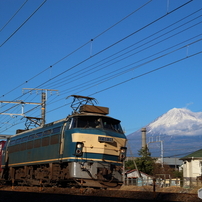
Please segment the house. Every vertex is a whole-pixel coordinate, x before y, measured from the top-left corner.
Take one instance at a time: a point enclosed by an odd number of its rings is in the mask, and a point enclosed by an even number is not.
[[[181,160],[183,160],[183,177],[186,178],[192,178],[195,182],[197,178],[197,177],[202,176],[202,149],[200,149],[180,159]]]
[[[125,184],[128,185],[135,185],[139,186],[146,185],[152,185],[153,181],[153,177],[144,173],[140,171],[139,172],[135,169],[131,170],[129,170],[125,172]],[[139,174],[141,175],[139,178]]]

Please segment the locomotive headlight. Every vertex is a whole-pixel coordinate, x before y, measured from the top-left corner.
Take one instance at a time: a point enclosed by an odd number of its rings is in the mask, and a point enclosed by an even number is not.
[[[77,146],[77,148],[80,148],[78,149],[82,148],[82,144],[78,143]]]
[[[127,148],[125,147],[121,147],[120,150],[120,154],[119,158],[122,162],[126,157]]]
[[[83,150],[82,152],[84,144],[81,142],[77,142],[75,152],[75,156],[82,156],[83,154]]]

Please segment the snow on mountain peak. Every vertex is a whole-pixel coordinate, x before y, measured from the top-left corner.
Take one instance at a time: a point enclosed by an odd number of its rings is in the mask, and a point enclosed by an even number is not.
[[[158,134],[177,135],[197,135],[202,134],[202,112],[193,112],[188,109],[184,108],[173,108],[166,113],[161,116],[153,122],[147,126],[147,129],[148,133],[153,134]]]

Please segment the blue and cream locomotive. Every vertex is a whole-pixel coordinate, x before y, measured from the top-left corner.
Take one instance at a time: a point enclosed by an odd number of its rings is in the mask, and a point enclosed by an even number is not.
[[[78,186],[89,187],[115,187],[122,184],[122,163],[126,156],[126,138],[121,127],[119,120],[107,116],[109,108],[92,105],[87,104],[81,105],[75,109],[73,113],[66,118],[40,127],[24,131],[11,137],[5,145],[2,155],[2,172],[0,177],[5,180],[29,185],[56,185]],[[78,96],[74,95],[74,99],[84,98],[88,100],[93,98]]]

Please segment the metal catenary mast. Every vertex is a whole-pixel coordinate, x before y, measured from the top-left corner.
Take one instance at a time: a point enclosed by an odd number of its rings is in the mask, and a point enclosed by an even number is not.
[[[41,103],[33,102],[15,101],[0,101],[0,103],[8,103],[17,104],[21,104],[22,110],[23,111],[19,114],[11,113],[0,113],[0,114],[5,115],[11,115],[9,116],[15,115],[24,116],[28,120],[36,125],[40,126],[44,126],[46,122],[46,117],[45,119],[46,111],[46,104],[48,91],[52,92],[53,91],[59,92],[57,91],[59,90],[50,89],[46,89],[28,88],[23,88],[23,92],[24,90],[28,90],[28,92],[34,91],[38,92],[41,91]],[[31,117],[25,116],[24,110],[24,106],[25,104],[40,105],[41,105],[41,118],[33,117]],[[29,124],[29,126],[27,124],[27,129],[31,124]]]

